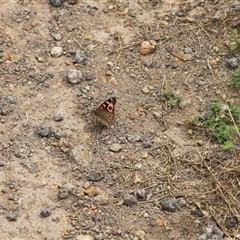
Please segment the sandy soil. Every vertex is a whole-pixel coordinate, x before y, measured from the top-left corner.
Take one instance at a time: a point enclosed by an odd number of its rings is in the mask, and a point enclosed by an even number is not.
[[[206,132],[193,127],[189,123],[195,115],[201,115],[211,101],[229,102],[232,98],[239,107],[239,95],[229,84],[233,69],[226,68],[226,60],[232,56],[223,36],[239,23],[239,11],[232,5],[233,1],[204,1],[140,0],[136,1],[78,0],[76,4],[67,1],[57,8],[47,1],[6,0],[1,2],[0,17],[0,128],[0,180],[1,192],[0,205],[1,239],[98,239],[144,239],[148,240],[181,239],[233,239],[239,235],[238,212],[233,212],[227,203],[233,196],[217,194],[220,186],[224,186],[224,176],[218,179],[223,185],[214,184],[215,167],[238,159],[239,144],[231,151],[224,151],[222,146],[211,140]],[[109,128],[101,126],[92,116],[91,111],[111,97],[116,97],[115,117]],[[161,91],[169,88],[182,100],[172,108],[161,100]],[[142,54],[140,47],[143,41],[151,42],[146,54]],[[226,227],[226,220],[237,218],[233,228]],[[234,197],[238,202],[239,196]]]

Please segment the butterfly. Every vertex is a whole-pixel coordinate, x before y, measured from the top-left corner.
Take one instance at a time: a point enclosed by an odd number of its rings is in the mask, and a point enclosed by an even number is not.
[[[114,113],[116,101],[116,97],[114,97],[107,100],[103,103],[95,110],[92,111],[93,116],[103,125],[109,127],[114,118]]]

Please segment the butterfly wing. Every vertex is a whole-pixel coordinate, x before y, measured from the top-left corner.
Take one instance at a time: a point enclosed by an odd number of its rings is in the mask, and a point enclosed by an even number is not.
[[[108,127],[109,125],[108,119],[108,115],[104,115],[102,111],[101,113],[97,108],[96,112],[94,109],[92,112],[93,116],[103,125],[104,125]]]
[[[113,121],[114,117],[114,106],[116,103],[116,98],[114,97],[107,100],[98,107],[97,110],[93,110],[92,113],[95,118],[102,124],[108,127],[111,122]]]

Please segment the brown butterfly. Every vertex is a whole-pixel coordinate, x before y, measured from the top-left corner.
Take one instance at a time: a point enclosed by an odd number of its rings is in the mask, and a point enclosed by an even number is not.
[[[114,118],[114,109],[116,102],[116,97],[114,97],[107,100],[103,103],[95,110],[92,111],[93,116],[98,120],[101,124],[106,126],[109,127]]]

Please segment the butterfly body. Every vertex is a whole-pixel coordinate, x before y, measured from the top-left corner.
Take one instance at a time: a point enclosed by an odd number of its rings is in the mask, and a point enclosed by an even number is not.
[[[95,110],[92,111],[93,116],[103,125],[107,126],[108,127],[110,125],[114,118],[114,113],[116,101],[116,98],[114,97],[107,100],[103,103]]]

